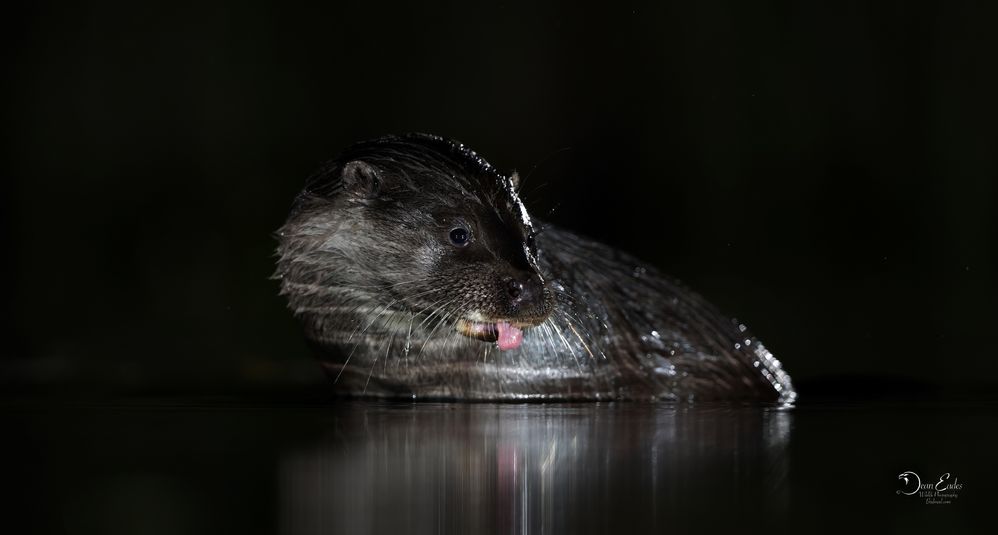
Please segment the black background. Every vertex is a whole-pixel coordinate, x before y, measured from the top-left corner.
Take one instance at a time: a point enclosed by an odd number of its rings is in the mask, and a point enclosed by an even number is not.
[[[308,173],[351,142],[388,133],[426,131],[460,139],[499,167],[525,174],[525,199],[536,217],[553,221],[637,254],[683,280],[754,329],[808,393],[837,388],[958,393],[989,388],[998,369],[995,356],[998,147],[998,79],[995,4],[710,1],[643,4],[512,3],[484,6],[437,2],[415,5],[333,2],[318,10],[288,3],[89,2],[79,5],[30,4],[6,15],[3,24],[5,175],[2,200],[7,298],[1,377],[5,388],[108,392],[217,392],[262,388],[320,388],[325,382],[271,279],[275,231]]]

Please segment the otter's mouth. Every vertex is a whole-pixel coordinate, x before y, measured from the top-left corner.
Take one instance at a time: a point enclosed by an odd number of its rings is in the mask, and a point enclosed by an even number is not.
[[[531,327],[531,323],[501,321],[493,322],[483,322],[459,319],[456,324],[456,331],[465,336],[488,342],[496,342],[499,349],[504,350],[514,349],[520,346],[523,340],[523,329]]]

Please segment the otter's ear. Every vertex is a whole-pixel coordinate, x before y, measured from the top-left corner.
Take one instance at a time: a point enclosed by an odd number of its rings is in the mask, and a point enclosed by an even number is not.
[[[514,191],[518,191],[520,187],[520,177],[517,171],[514,170],[510,176],[510,180],[512,184]]]
[[[373,166],[363,161],[356,160],[346,163],[343,167],[341,179],[343,184],[344,190],[357,196],[362,198],[371,199],[377,197],[380,191],[382,182],[380,172]]]

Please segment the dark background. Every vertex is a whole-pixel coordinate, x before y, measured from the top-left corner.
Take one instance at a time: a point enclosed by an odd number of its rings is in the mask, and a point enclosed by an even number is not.
[[[998,170],[998,78],[995,4],[875,2],[690,2],[644,5],[621,2],[582,8],[576,2],[506,3],[489,7],[440,2],[392,6],[374,2],[332,3],[318,10],[286,3],[183,4],[172,1],[25,5],[3,17],[5,174],[2,201],[7,296],[0,378],[6,391],[209,392],[278,388],[321,388],[325,380],[271,280],[275,231],[308,173],[351,142],[388,133],[422,130],[463,140],[499,167],[526,174],[524,192],[534,214],[628,250],[682,279],[755,330],[808,393],[838,388],[953,393],[982,391],[995,383],[996,269]]]

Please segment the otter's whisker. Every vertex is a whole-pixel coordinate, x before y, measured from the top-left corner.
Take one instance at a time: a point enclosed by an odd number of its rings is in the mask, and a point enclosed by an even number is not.
[[[361,340],[358,340],[354,345],[333,381],[334,385],[337,382],[347,366],[350,360],[360,344]],[[364,329],[359,336],[363,336],[371,326],[387,312],[389,308],[395,301],[385,306],[381,313],[378,314]],[[347,341],[353,338],[354,334],[351,334]]]
[[[377,353],[374,358],[366,380],[364,388],[362,393],[366,394],[372,375],[379,358]],[[385,362],[387,367],[387,363],[389,356],[390,351],[394,338],[394,334],[391,334],[389,337],[387,346],[385,352]]]
[[[422,329],[425,324],[429,321],[432,322],[435,317],[439,318],[436,322],[437,327],[444,318],[440,315],[446,307],[458,299],[459,298],[455,297],[438,306],[419,323],[416,327],[416,329]],[[419,355],[421,355],[426,344],[436,327],[435,326],[424,339],[420,347],[419,353],[417,353],[416,360],[418,360]],[[411,336],[411,330],[410,332],[410,338]]]
[[[593,353],[588,345],[583,341],[583,337],[576,330],[574,326],[576,323],[582,329],[586,336],[593,343],[593,347],[601,356],[605,361],[606,356],[597,344],[595,344],[595,339],[589,330],[584,327],[584,323],[581,319],[567,311],[561,310],[557,310],[563,317],[568,325],[579,339],[590,355],[590,357],[595,358]]]
[[[362,332],[360,332],[360,336],[366,333],[369,328],[380,319],[380,317],[398,300],[394,300],[389,303],[381,307],[382,311],[369,322]],[[350,342],[357,333],[357,329],[346,339]],[[359,306],[354,310],[359,310],[360,308]],[[373,309],[377,310],[378,306]]]
[[[545,337],[545,343],[550,352],[552,358],[558,357],[557,346],[555,343],[552,331],[550,324],[551,319],[549,317],[540,327],[542,326]]]
[[[573,333],[580,342],[590,357],[590,359],[595,359],[594,355],[582,337],[578,332],[570,321],[566,321],[567,326]]]
[[[581,373],[582,367],[577,355],[571,345],[561,332],[556,323],[552,322],[551,324],[558,336],[561,340],[565,346],[571,353]]]
[[[404,345],[402,358],[408,363],[408,355],[411,349],[412,335],[413,327],[413,323],[415,319],[415,312],[410,315],[410,320],[409,322],[405,345]]]
[[[438,327],[450,316],[452,312],[448,312],[448,313],[441,317],[440,319],[429,333],[423,343],[418,354],[417,355],[416,360],[418,361],[422,353],[430,339]]]
[[[424,308],[419,312],[421,314],[428,310],[432,307],[436,306],[435,310],[427,316],[417,325],[417,329],[423,328],[427,321],[429,321],[436,314],[440,312],[442,308],[457,300],[459,297],[454,297],[449,300],[445,297],[439,300],[438,300]],[[437,303],[445,302],[441,305],[437,306]]]

